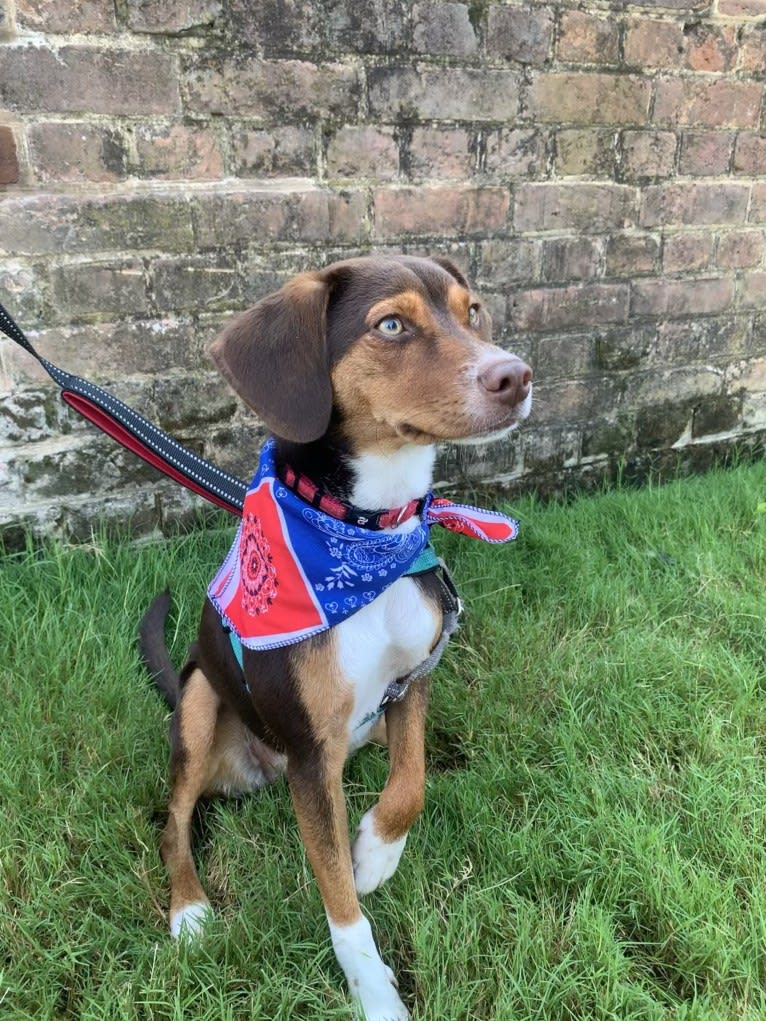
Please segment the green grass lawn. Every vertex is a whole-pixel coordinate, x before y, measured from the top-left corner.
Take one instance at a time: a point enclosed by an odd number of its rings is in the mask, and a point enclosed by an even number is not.
[[[512,508],[524,524],[516,545],[499,549],[441,533],[434,538],[451,563],[467,607],[464,625],[436,673],[429,733],[427,802],[395,878],[365,901],[382,953],[399,975],[402,994],[417,1019],[549,1019],[722,1020],[766,1018],[766,629],[766,465],[760,464],[644,491],[619,491],[557,507],[521,500]],[[167,882],[157,849],[166,806],[166,711],[137,662],[135,623],[153,594],[171,581],[175,602],[170,638],[177,661],[193,635],[205,585],[231,542],[230,526],[151,546],[101,541],[77,549],[54,546],[5,559],[0,574],[0,705],[0,1016],[12,1019],[160,1019],[294,1021],[352,1017],[325,930],[324,916],[282,783],[241,802],[213,802],[199,813],[196,830],[201,875],[217,914],[201,945],[173,944],[166,932]],[[366,748],[346,770],[353,827],[386,779],[385,751]]]

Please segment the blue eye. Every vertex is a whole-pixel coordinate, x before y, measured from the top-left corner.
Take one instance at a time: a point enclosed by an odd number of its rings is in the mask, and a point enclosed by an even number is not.
[[[398,336],[405,330],[402,322],[398,317],[392,316],[387,316],[377,323],[376,329],[383,334],[390,336]]]
[[[469,325],[475,328],[480,324],[480,316],[479,307],[476,305],[470,305],[468,313],[468,317]]]

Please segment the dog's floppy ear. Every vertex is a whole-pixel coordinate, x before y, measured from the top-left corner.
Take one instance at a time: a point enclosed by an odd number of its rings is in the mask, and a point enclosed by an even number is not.
[[[467,279],[461,271],[449,257],[437,256],[430,256],[431,260],[449,273],[460,284],[467,289],[470,289]]]
[[[277,292],[268,296],[232,321],[212,344],[211,353],[216,365],[237,394],[257,413],[272,432],[287,440],[303,443],[312,441],[323,435],[329,423],[332,403],[332,393],[326,335],[326,320],[329,289],[328,278],[321,273],[303,273],[291,279]]]

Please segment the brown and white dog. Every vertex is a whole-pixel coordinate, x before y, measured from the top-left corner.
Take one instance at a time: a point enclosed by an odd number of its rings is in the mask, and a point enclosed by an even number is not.
[[[216,611],[207,599],[198,635],[179,678],[170,662],[162,634],[168,599],[158,596],[141,624],[143,657],[174,710],[171,732],[172,796],[161,848],[171,882],[170,927],[174,935],[199,931],[210,908],[191,857],[190,821],[197,798],[206,794],[229,794],[255,790],[285,771],[302,837],[321,892],[336,956],[367,1021],[408,1018],[391,971],[382,961],[358,900],[393,875],[425,796],[424,730],[429,679],[420,679],[385,710],[385,721],[365,723],[391,683],[424,662],[442,633],[442,601],[433,574],[400,578],[367,606],[322,635],[283,648],[256,652],[245,648],[242,671]],[[504,436],[530,413],[532,372],[523,361],[492,344],[490,317],[462,274],[448,259],[397,256],[350,259],[298,276],[234,320],[213,345],[213,357],[229,383],[276,435],[276,464],[286,463],[338,499],[360,508],[399,508],[430,489],[436,443],[484,442]],[[377,804],[365,814],[351,846],[341,779],[346,758],[359,746],[373,739],[387,739],[391,773]],[[395,527],[416,528],[416,519]]]

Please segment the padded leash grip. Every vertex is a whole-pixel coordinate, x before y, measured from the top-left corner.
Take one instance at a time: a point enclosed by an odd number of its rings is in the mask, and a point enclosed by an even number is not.
[[[59,368],[38,354],[23,332],[4,307],[0,303],[0,330],[35,357],[61,389],[63,400],[72,408],[122,445],[165,474],[191,491],[233,514],[241,516],[247,485],[244,481],[217,467],[182,445],[104,389]]]

